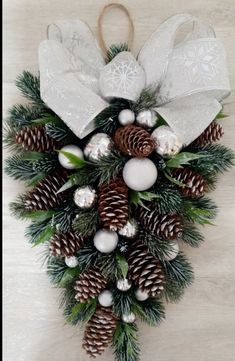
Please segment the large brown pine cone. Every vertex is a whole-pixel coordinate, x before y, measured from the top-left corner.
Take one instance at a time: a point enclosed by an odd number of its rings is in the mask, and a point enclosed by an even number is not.
[[[152,153],[155,148],[155,141],[152,139],[150,134],[144,129],[135,125],[129,125],[124,127],[119,127],[116,131],[114,135],[114,141],[119,149],[123,154],[132,156],[137,157],[146,157]]]
[[[30,191],[24,196],[25,208],[27,211],[46,210],[52,209],[61,205],[65,201],[68,196],[68,192],[62,192],[57,194],[58,190],[64,185],[67,179],[67,172],[61,171],[48,176],[41,181],[37,185],[34,189]]]
[[[149,252],[147,246],[143,244],[139,241],[134,242],[128,257],[129,273],[129,277],[138,288],[147,293],[150,297],[154,297],[158,295],[163,291],[165,282],[165,274],[161,262],[151,254]]]
[[[195,172],[190,168],[186,167],[187,168],[178,168],[173,170],[171,174],[172,177],[177,180],[185,184],[187,186],[183,187],[180,187],[181,192],[184,196],[193,198],[203,196],[208,189],[208,185],[204,178],[199,174]]]
[[[61,233],[55,234],[52,238],[50,242],[49,250],[51,255],[53,256],[70,257],[74,256],[78,250],[82,248],[84,241],[83,237],[76,235],[76,234],[69,231],[69,232],[65,233]]]
[[[224,133],[222,126],[223,125],[221,125],[214,121],[208,126],[200,136],[196,139],[194,143],[198,145],[205,145],[213,143],[220,140]]]
[[[78,302],[85,302],[90,299],[96,298],[105,288],[107,284],[107,280],[105,278],[96,267],[93,267],[86,270],[81,274],[79,278],[75,283],[74,288],[76,292],[76,293],[75,297]]]
[[[182,234],[182,224],[180,216],[177,214],[161,214],[149,204],[148,208],[139,207],[136,214],[137,219],[139,224],[145,229],[149,231],[153,234],[160,237],[171,240],[179,238]]]
[[[99,187],[98,208],[98,212],[102,223],[104,227],[109,229],[115,231],[122,228],[127,223],[128,217],[128,188],[120,176],[115,178],[111,179],[109,183],[103,185]]]
[[[15,137],[16,143],[21,144],[24,149],[28,151],[46,152],[55,150],[56,146],[58,143],[47,135],[45,128],[42,124],[34,127],[26,127],[17,132]]]
[[[98,355],[101,355],[106,348],[111,344],[114,332],[116,328],[117,321],[117,317],[113,314],[111,309],[99,306],[96,310],[95,314],[92,317],[89,321],[86,328],[83,340],[83,347],[87,353],[90,357],[94,358]]]

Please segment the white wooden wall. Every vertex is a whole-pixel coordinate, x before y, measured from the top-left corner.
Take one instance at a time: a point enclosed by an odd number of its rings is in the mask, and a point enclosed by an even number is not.
[[[235,357],[235,199],[235,169],[221,177],[217,190],[211,195],[220,208],[215,227],[207,227],[202,230],[207,240],[199,250],[184,248],[194,267],[196,279],[194,285],[188,289],[181,303],[166,305],[166,321],[158,328],[150,328],[140,324],[140,337],[142,348],[142,361],[233,361]],[[46,275],[40,267],[40,250],[31,248],[24,238],[25,224],[12,218],[8,209],[8,204],[23,189],[22,185],[4,176],[4,300],[5,304],[4,317],[4,361],[85,361],[89,359],[81,348],[81,332],[76,328],[65,326],[61,311],[57,309],[58,290],[52,288]],[[15,77],[25,69],[35,72],[38,70],[37,49],[40,41],[44,39],[46,26],[55,20],[78,17],[88,22],[93,30],[97,32],[97,16],[107,1],[97,0],[4,0],[4,101],[5,115],[7,108],[22,99],[14,84]],[[135,39],[134,50],[137,50],[162,21],[175,13],[189,12],[212,24],[217,34],[223,41],[227,50],[232,90],[232,94],[226,101],[225,111],[231,116],[223,120],[225,135],[222,142],[230,147],[235,148],[235,15],[235,0],[135,0],[121,1],[131,12],[135,26]],[[109,43],[125,40],[127,23],[121,12],[117,11],[105,18],[105,29]],[[110,349],[98,360],[103,361],[111,361],[113,358]]]

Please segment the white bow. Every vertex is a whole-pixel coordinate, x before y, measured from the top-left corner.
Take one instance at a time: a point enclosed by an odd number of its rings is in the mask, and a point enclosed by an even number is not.
[[[179,14],[168,19],[149,38],[138,55],[138,60],[129,52],[121,52],[112,61],[106,65],[100,49],[89,27],[81,20],[60,21],[48,27],[48,40],[43,41],[39,47],[39,59],[41,90],[42,99],[71,129],[79,138],[83,138],[94,129],[94,118],[109,105],[108,100],[114,97],[123,98],[133,101],[137,100],[142,90],[148,86],[157,88],[157,106],[155,110],[162,116],[184,144],[188,144],[198,137],[210,123],[221,109],[220,103],[230,92],[230,88],[226,64],[226,55],[223,45],[215,36],[213,29],[189,14]],[[180,44],[174,45],[176,33],[179,27],[187,22],[193,22],[193,30]]]

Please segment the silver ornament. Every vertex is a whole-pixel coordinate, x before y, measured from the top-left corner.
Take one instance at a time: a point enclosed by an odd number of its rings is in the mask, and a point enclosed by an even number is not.
[[[128,221],[124,227],[118,231],[119,235],[121,235],[127,238],[132,238],[137,234],[138,226],[137,228],[137,223],[133,220],[129,221]]]
[[[179,245],[176,241],[172,241],[168,244],[172,247],[171,248],[164,257],[164,258],[166,261],[170,261],[174,259],[178,255],[179,251]]]
[[[135,292],[135,296],[137,300],[142,301],[144,301],[148,299],[149,297],[148,293],[145,292],[139,289],[138,288]]]
[[[154,130],[152,134],[152,138],[155,140],[156,144],[156,149],[155,147],[156,153],[157,153],[162,156],[168,158],[173,156],[179,153],[182,148],[183,144],[182,143],[170,127],[165,125],[162,125]]]
[[[104,156],[106,156],[110,154],[112,147],[113,144],[111,139],[107,134],[103,133],[98,133],[94,135],[93,135],[85,147],[84,151],[84,155],[88,158],[92,160],[97,160]]]
[[[153,110],[147,109],[138,113],[136,119],[136,123],[141,126],[145,128],[151,128],[155,126],[158,118],[157,117],[157,113]]]
[[[106,307],[110,307],[113,303],[113,296],[112,292],[108,290],[104,290],[103,293],[102,291],[98,297],[98,300],[101,306]]]
[[[81,187],[75,190],[73,198],[76,205],[81,208],[87,209],[91,207],[95,203],[97,196],[95,189],[94,189],[89,186],[83,186],[85,187]]]
[[[70,153],[82,159],[83,159],[83,153],[81,149],[78,146],[74,145],[67,145],[63,147],[62,146],[61,151],[62,151]],[[75,169],[76,167],[76,166],[72,164],[68,158],[62,153],[59,153],[58,158],[58,160],[62,167],[66,168],[67,169]]]
[[[119,279],[116,284],[117,288],[121,291],[128,291],[130,289],[132,285],[131,281],[125,278],[123,279]]]
[[[135,115],[134,112],[129,109],[125,109],[121,111],[118,116],[119,123],[124,126],[127,125],[134,123],[135,119]]]
[[[126,323],[132,323],[134,322],[136,318],[135,314],[131,312],[130,314],[123,314],[122,316],[122,320]]]
[[[74,268],[78,265],[78,261],[76,257],[74,256],[70,257],[65,257],[65,261],[66,265],[70,268]]]

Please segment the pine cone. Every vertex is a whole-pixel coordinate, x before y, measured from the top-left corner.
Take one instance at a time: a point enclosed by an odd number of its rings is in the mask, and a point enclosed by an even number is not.
[[[155,143],[148,132],[144,129],[140,127],[133,125],[129,125],[124,127],[119,127],[116,131],[114,135],[114,141],[119,149],[123,154],[138,157],[146,157],[152,153],[155,148]]]
[[[185,184],[187,186],[183,187],[180,187],[181,192],[184,196],[192,198],[199,197],[205,194],[205,193],[208,189],[208,187],[207,183],[201,175],[193,171],[192,169],[188,168],[177,168],[172,171],[171,176],[175,179]]]
[[[129,273],[130,278],[136,286],[144,292],[148,293],[149,297],[154,297],[158,295],[163,291],[165,282],[165,276],[161,262],[151,254],[149,252],[147,246],[143,244],[139,241],[135,241],[133,245],[128,257]]]
[[[57,142],[48,136],[46,132],[45,128],[42,124],[34,127],[26,127],[17,132],[15,137],[16,143],[21,144],[23,148],[27,151],[31,151],[44,152],[51,151],[55,150],[57,143]]]
[[[116,328],[117,321],[117,317],[113,314],[111,309],[103,307],[98,307],[95,313],[89,321],[86,328],[83,340],[83,347],[87,353],[90,357],[94,358],[98,355],[101,355],[105,349],[111,344],[114,332]]]
[[[60,172],[57,172],[50,175],[45,178],[40,182],[38,184],[33,190],[26,193],[24,201],[25,201],[25,209],[28,211],[45,210],[49,210],[61,205],[67,198],[69,193],[63,192],[57,194],[57,191],[63,186],[67,179],[67,174],[63,171]]]
[[[128,218],[128,188],[120,176],[112,179],[109,183],[103,185],[99,188],[98,211],[99,215],[104,227],[109,229],[115,231],[122,228],[127,222]]]
[[[86,270],[81,274],[79,278],[75,283],[74,288],[77,293],[76,293],[75,297],[78,302],[85,302],[89,299],[92,299],[98,296],[105,288],[107,284],[107,281],[104,277],[95,266]]]
[[[141,227],[149,231],[155,235],[166,239],[171,240],[179,238],[182,234],[182,225],[180,216],[177,214],[161,214],[155,209],[150,206],[149,205],[148,209],[141,207],[138,208],[137,213],[137,219]]]
[[[79,249],[81,249],[84,243],[84,239],[81,237],[71,232],[66,232],[68,233],[62,234],[63,233],[56,234],[53,236],[50,242],[49,250],[51,255],[54,256],[70,257],[74,256]]]
[[[212,122],[204,131],[195,141],[195,144],[198,145],[205,145],[213,143],[220,140],[224,133],[222,126],[216,122]]]

